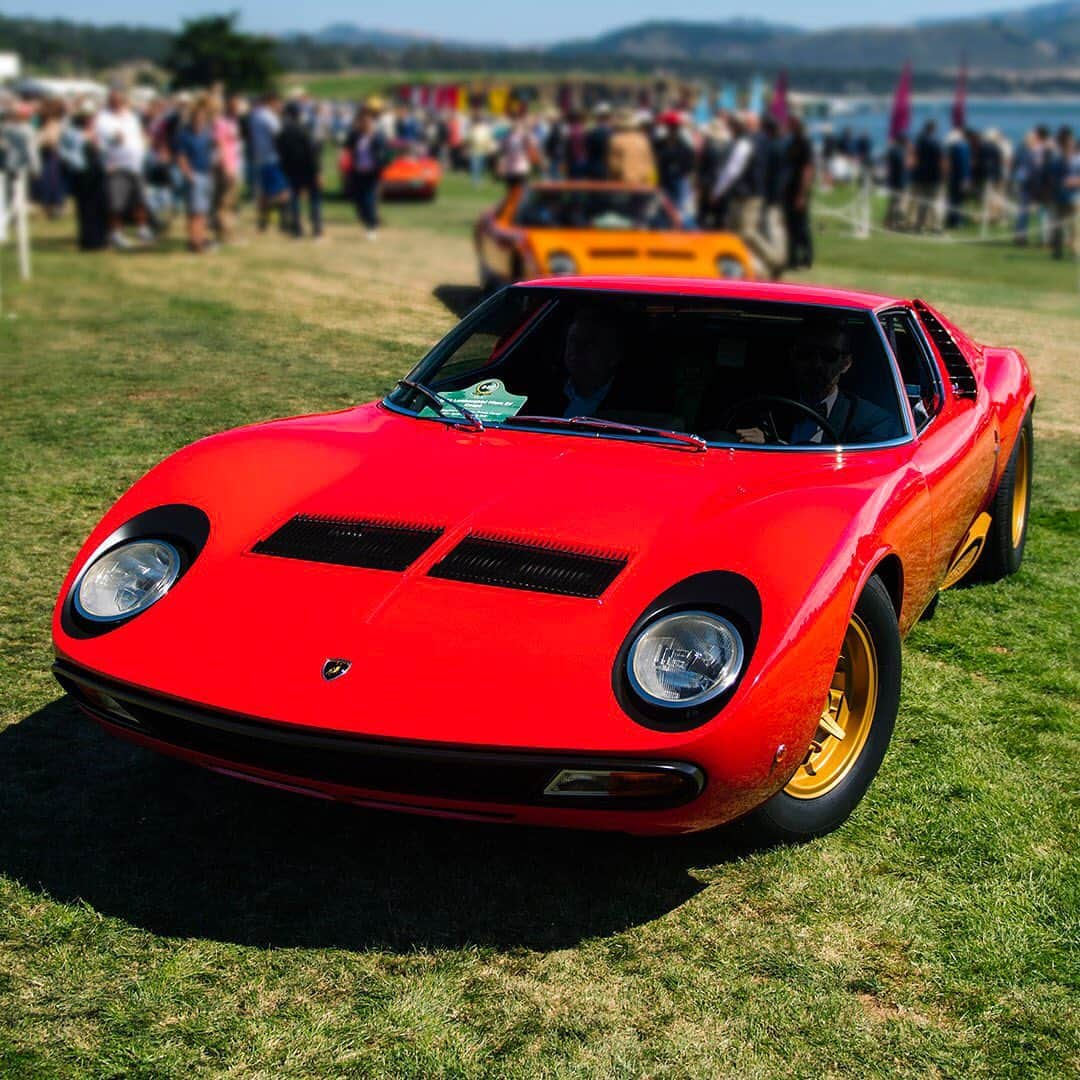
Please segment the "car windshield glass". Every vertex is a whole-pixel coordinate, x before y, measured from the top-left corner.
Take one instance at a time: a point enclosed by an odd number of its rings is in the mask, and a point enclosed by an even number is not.
[[[459,406],[438,408],[423,392],[401,384],[387,402],[427,419],[462,423],[466,410],[485,425],[569,435],[663,441],[663,434],[692,435],[711,444],[797,449],[870,446],[908,435],[897,377],[877,324],[869,311],[831,306],[567,288],[517,287],[505,290],[471,314],[412,371],[409,378]],[[673,447],[691,442],[668,438]]]
[[[515,225],[531,228],[633,230],[657,230],[674,229],[675,225],[658,192],[644,189],[548,188],[532,187],[525,192],[515,214]]]

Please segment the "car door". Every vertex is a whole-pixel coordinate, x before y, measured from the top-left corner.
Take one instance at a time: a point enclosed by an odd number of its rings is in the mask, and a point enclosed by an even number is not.
[[[886,333],[893,336],[917,431],[915,463],[925,477],[930,496],[935,574],[943,578],[989,495],[998,451],[998,436],[986,390],[976,375],[971,356],[932,309],[917,300],[913,309],[904,307],[885,312],[882,318]]]

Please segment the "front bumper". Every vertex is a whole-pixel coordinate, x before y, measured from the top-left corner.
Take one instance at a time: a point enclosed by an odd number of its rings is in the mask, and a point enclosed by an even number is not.
[[[691,806],[706,790],[705,770],[691,762],[634,757],[514,751],[368,738],[329,729],[276,723],[188,703],[113,680],[61,659],[52,666],[55,676],[83,710],[112,733],[145,746],[221,772],[299,792],[366,805],[436,815],[648,833],[680,832],[699,827]],[[545,789],[562,770],[609,770],[652,771],[671,779],[674,791],[650,796],[550,794]]]

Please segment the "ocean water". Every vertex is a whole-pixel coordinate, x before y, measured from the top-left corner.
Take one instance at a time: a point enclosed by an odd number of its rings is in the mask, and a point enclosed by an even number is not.
[[[1034,125],[1045,124],[1054,134],[1062,125],[1069,125],[1080,137],[1080,99],[1057,100],[1053,99],[969,98],[967,105],[967,125],[981,132],[994,127],[1016,144]],[[835,115],[828,123],[836,134],[849,127],[856,134],[869,133],[876,149],[881,149],[887,141],[892,102],[887,100],[853,101],[854,111]],[[914,100],[910,135],[915,136],[927,119],[937,120],[939,133],[944,134],[951,128],[951,97],[932,100]],[[822,126],[815,123],[814,128],[820,131]]]

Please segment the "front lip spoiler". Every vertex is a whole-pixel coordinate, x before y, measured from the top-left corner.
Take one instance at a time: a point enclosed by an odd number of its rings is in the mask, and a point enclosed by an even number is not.
[[[427,797],[465,802],[598,810],[660,810],[683,806],[697,798],[705,788],[706,775],[699,766],[685,762],[618,756],[584,756],[554,752],[527,752],[478,747],[375,739],[329,729],[284,724],[201,706],[161,695],[102,676],[64,660],[57,660],[51,668],[60,685],[93,717],[115,729],[197,755],[305,780],[392,794]],[[651,796],[544,795],[546,787],[561,770],[608,770],[630,769],[680,775],[683,783],[675,795]],[[119,711],[102,702],[102,694],[122,707]]]

